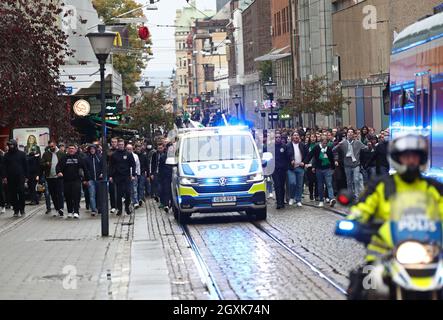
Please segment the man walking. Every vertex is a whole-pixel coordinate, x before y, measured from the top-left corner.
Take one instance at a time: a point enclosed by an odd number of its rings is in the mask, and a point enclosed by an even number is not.
[[[136,166],[135,162],[134,157],[125,150],[125,145],[124,140],[120,139],[118,142],[117,147],[118,149],[112,154],[110,164],[110,174],[109,176],[110,182],[113,182],[116,188],[117,193],[116,204],[118,210],[117,215],[122,215],[122,197],[125,196],[125,208],[126,214],[130,215],[131,213],[130,207],[131,199],[131,182],[135,180],[136,172]]]
[[[4,183],[8,185],[9,202],[11,203],[14,211],[14,217],[20,217],[25,214],[25,193],[24,195],[26,178],[28,175],[28,165],[25,153],[17,149],[17,141],[12,139],[8,143],[9,151],[5,154],[4,158],[2,178]]]
[[[61,218],[64,216],[63,207],[64,209],[63,191],[63,179],[57,176],[56,167],[61,158],[65,155],[58,149],[55,141],[51,141],[49,145],[49,150],[45,151],[42,157],[41,162],[42,175],[44,175],[48,186],[50,197],[53,202],[55,210],[54,217],[58,214]],[[47,214],[49,212],[51,207],[47,208]]]
[[[386,132],[382,131],[379,136],[379,141],[377,145],[375,147],[375,157],[376,167],[378,175],[388,175],[389,173],[389,163],[387,158],[388,148],[388,142],[386,134]]]
[[[137,189],[139,205],[142,206],[144,202],[145,196],[145,189],[147,178],[148,166],[148,162],[147,153],[145,149],[144,151],[142,147],[139,143],[136,147],[135,154],[138,156],[140,164],[140,175],[138,178],[138,191]]]
[[[301,142],[299,133],[297,131],[292,134],[292,141],[289,142],[287,146],[287,152],[290,164],[288,172],[289,196],[290,196],[289,205],[296,203],[297,207],[302,207],[301,199],[303,190],[303,185],[305,160],[307,153],[307,149],[304,143]]]
[[[333,148],[328,144],[329,140],[326,135],[321,138],[320,144],[315,145],[307,157],[307,162],[313,159],[313,164],[314,168],[313,171],[316,175],[317,181],[317,186],[319,198],[319,207],[324,207],[324,187],[326,183],[327,195],[328,199],[330,199],[330,206],[333,207],[336,203],[334,196],[334,192],[332,183],[332,179],[334,167],[334,158],[332,150]]]
[[[98,181],[103,178],[102,158],[97,153],[97,148],[95,144],[88,146],[88,151],[86,159],[86,163],[90,177],[88,184],[89,194],[90,200],[89,200],[91,212],[91,216],[95,216],[98,210],[102,214],[101,208],[97,208],[97,201]]]
[[[81,188],[82,180],[86,185],[88,180],[90,180],[88,170],[85,162],[81,156],[77,153],[77,147],[73,144],[69,144],[66,155],[61,158],[56,168],[58,176],[63,178],[64,190],[64,196],[65,196],[68,214],[67,218],[79,219],[79,214],[81,194]]]
[[[114,182],[109,181],[109,195],[111,207],[111,213],[115,213],[116,211],[116,198],[117,194],[115,184]],[[108,152],[108,163],[110,163],[112,155],[117,149],[118,139],[116,138],[112,138],[111,141],[111,146]]]
[[[138,182],[140,175],[141,170],[140,169],[140,163],[138,155],[134,153],[132,144],[127,144],[126,147],[127,152],[134,158],[135,164],[135,176],[131,183],[131,195],[132,203],[134,207],[135,210],[139,207],[138,192]],[[134,176],[132,172],[131,171],[131,176]]]
[[[344,155],[344,166],[347,183],[347,187],[349,192],[351,192],[356,200],[359,196],[363,190],[363,178],[361,173],[360,162],[360,155],[361,151],[368,148],[359,140],[355,139],[355,134],[353,129],[349,129],[347,132],[347,139],[341,141],[333,150],[334,153],[340,149]],[[336,152],[335,156],[337,160],[339,155]],[[338,160],[335,164],[338,165]]]
[[[282,143],[281,134],[276,134],[275,139],[275,169],[272,175],[276,197],[277,206],[276,209],[283,209],[285,206],[284,200],[285,196],[285,190],[286,178],[288,170],[289,164],[286,144]]]

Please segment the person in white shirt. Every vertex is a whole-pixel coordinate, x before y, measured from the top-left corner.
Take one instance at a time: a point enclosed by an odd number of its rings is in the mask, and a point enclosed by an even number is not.
[[[141,170],[141,166],[140,161],[138,155],[134,152],[133,151],[133,147],[131,144],[127,144],[126,149],[134,158],[135,164],[136,162],[136,167],[135,172],[136,170],[136,176],[134,180],[132,180],[131,196],[132,202],[132,203],[135,209],[139,207],[138,194],[138,179],[140,178]],[[132,176],[132,171],[131,174]]]
[[[289,194],[290,196],[289,205],[293,205],[295,202],[298,207],[302,207],[301,199],[303,191],[303,182],[305,170],[305,164],[304,162],[307,155],[307,149],[304,143],[300,141],[300,136],[298,132],[293,132],[292,139],[287,146],[289,162],[288,176]]]

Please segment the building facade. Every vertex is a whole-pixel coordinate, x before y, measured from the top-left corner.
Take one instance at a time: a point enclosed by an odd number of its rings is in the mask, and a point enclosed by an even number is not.
[[[188,43],[187,44],[188,38],[191,32],[191,27],[196,19],[202,19],[206,16],[214,16],[214,11],[207,11],[201,12],[195,9],[195,0],[193,0],[190,7],[183,7],[182,9],[176,10],[175,29],[175,41],[176,63],[175,84],[177,109],[180,110],[188,104],[190,90],[194,85],[192,77],[190,79],[188,69],[189,69],[192,57],[189,56]]]
[[[433,8],[442,3],[442,0],[409,0],[397,1],[375,0],[360,1],[356,5],[353,1],[345,0],[336,0],[332,2],[333,48],[333,55],[337,62],[334,67],[340,78],[342,86],[342,92],[349,102],[343,106],[342,119],[343,125],[351,125],[358,128],[367,125],[379,130],[389,127],[389,97],[387,87],[389,81],[390,59],[392,44],[395,36],[404,28],[422,18],[433,13]]]

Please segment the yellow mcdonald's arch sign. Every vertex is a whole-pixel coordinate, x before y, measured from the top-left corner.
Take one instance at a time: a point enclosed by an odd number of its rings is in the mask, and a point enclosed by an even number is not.
[[[116,35],[113,43],[114,45],[114,46],[118,47],[122,47],[122,41],[121,36],[119,32],[116,32]]]

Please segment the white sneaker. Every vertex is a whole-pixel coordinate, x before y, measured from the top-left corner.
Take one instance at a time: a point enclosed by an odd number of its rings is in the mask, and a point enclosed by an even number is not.
[[[273,192],[272,194],[271,192],[268,196],[268,198],[274,198]]]
[[[137,203],[135,204],[134,205],[134,209],[135,209],[139,208],[139,204]]]
[[[4,207],[3,206],[0,212],[0,214],[2,214],[6,212],[6,208]]]
[[[113,208],[109,211],[112,213],[116,213],[117,210],[114,208]]]
[[[59,216],[58,215],[58,211],[54,211],[56,212],[53,212],[52,216],[55,217]]]
[[[296,206],[297,204],[297,207],[302,207],[302,203],[301,202],[297,202]]]
[[[79,219],[79,213],[74,213],[73,215],[74,219]]]
[[[292,204],[293,206],[295,202],[294,199],[290,199],[289,202],[290,207]]]
[[[67,216],[67,218],[73,218],[73,213],[68,213]]]
[[[323,206],[324,208],[324,202],[319,202],[318,207],[322,208]]]
[[[330,199],[328,198],[326,198],[325,202],[328,203],[330,203]]]
[[[334,200],[333,198],[330,202],[330,206],[333,207],[335,206],[336,202],[335,198]]]

